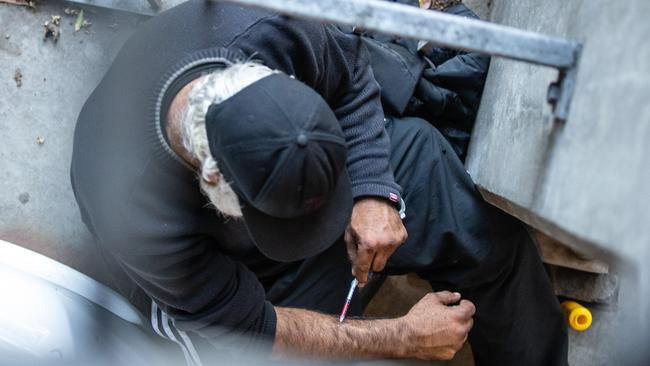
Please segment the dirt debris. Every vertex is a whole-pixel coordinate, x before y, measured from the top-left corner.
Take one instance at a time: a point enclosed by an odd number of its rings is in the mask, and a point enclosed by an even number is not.
[[[86,28],[92,24],[84,18],[84,12],[82,9],[78,14],[74,24],[74,28],[75,32],[77,32],[83,28]]]
[[[32,0],[0,0],[0,3],[3,3],[13,5],[23,6],[28,7],[32,9],[36,9],[36,1]]]
[[[6,37],[0,38],[0,51],[5,51],[11,54],[18,56],[20,56],[22,52],[20,48],[17,43],[13,42],[10,41],[10,37],[4,36]]]
[[[76,16],[78,15],[80,11],[78,9],[70,8],[65,8],[64,10],[64,14],[71,16]]]
[[[14,80],[16,84],[16,85],[19,89],[22,85],[22,80],[23,76],[21,71],[19,67],[15,71],[14,76]]]
[[[30,197],[29,193],[26,192],[22,192],[18,197],[19,202],[22,204],[26,204],[30,201]]]
[[[40,145],[44,145],[45,141],[45,138],[41,136],[38,136],[36,140],[37,144]]]
[[[433,2],[432,9],[439,10],[443,10],[449,7],[457,5],[462,3],[462,0],[433,0]]]
[[[64,8],[64,14],[68,16],[74,16],[75,20],[72,24],[75,32],[77,32],[84,28],[89,27],[92,23],[85,19],[84,10],[82,9],[68,8]]]
[[[418,0],[421,8],[437,10],[443,10],[449,7],[457,5],[463,2],[461,0]]]
[[[47,21],[43,24],[44,28],[44,32],[43,39],[44,41],[51,38],[55,44],[58,40],[60,35],[59,24],[60,26],[61,17],[58,15],[52,15],[50,21]]]

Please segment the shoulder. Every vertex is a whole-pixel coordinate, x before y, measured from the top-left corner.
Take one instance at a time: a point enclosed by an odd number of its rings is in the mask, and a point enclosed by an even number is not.
[[[205,210],[206,200],[193,173],[172,167],[155,159],[151,159],[147,164],[130,167],[111,163],[112,167],[104,166],[105,170],[98,169],[72,169],[72,180],[76,197],[87,225],[101,246],[110,252],[136,254],[143,250],[165,244],[173,244],[177,238],[189,238],[199,233],[198,225]]]
[[[258,39],[267,42],[270,40],[280,43],[265,43],[269,47],[276,47],[281,44],[312,44],[314,48],[322,47],[333,42],[345,44],[357,44],[357,36],[344,33],[335,26],[325,23],[278,14],[274,14],[260,19],[239,35],[232,43],[236,43],[240,38],[251,39]]]

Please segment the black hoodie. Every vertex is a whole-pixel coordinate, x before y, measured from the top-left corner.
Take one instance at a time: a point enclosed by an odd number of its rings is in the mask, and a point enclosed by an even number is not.
[[[243,222],[219,217],[200,191],[196,175],[170,148],[163,133],[167,106],[175,92],[188,81],[222,65],[223,59],[253,58],[295,77],[313,88],[328,102],[341,123],[348,145],[348,169],[355,198],[366,196],[398,197],[400,192],[389,166],[389,143],[384,127],[384,117],[380,102],[380,91],[369,66],[368,53],[358,37],[344,34],[334,27],[219,2],[193,0],[167,11],[145,23],[124,45],[106,74],[85,104],[79,116],[75,132],[71,171],[72,184],[84,221],[119,277],[127,278],[150,297],[172,318],[179,329],[195,332],[209,340],[216,338],[224,331],[254,338],[273,337],[275,330],[275,310],[265,299],[265,290],[260,280],[277,274],[292,265],[274,262],[262,256],[249,237]],[[132,288],[123,285],[122,292],[132,299]]]

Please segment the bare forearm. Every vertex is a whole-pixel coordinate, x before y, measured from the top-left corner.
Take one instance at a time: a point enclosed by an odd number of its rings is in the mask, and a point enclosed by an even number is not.
[[[387,358],[402,357],[400,334],[401,323],[399,319],[355,320],[350,318],[341,324],[335,317],[301,309],[276,307],[277,321],[275,342],[273,348],[274,355],[301,355],[313,357],[336,359],[375,358]]]

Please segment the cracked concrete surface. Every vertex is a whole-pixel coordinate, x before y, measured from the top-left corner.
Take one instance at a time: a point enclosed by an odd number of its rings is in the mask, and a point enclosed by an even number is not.
[[[84,7],[87,19],[93,23],[90,27],[74,33],[74,17],[65,15],[63,10],[71,4],[61,1],[44,2],[36,9],[0,4],[0,73],[0,156],[2,176],[0,180],[0,238],[13,242],[46,255],[101,280],[104,276],[103,265],[90,249],[91,237],[82,224],[69,182],[69,167],[73,129],[80,108],[106,70],[122,43],[144,18],[127,14]],[[60,15],[60,37],[57,43],[43,40],[43,23],[51,20],[53,15]],[[15,72],[19,68],[21,76],[21,87],[16,86]]]

